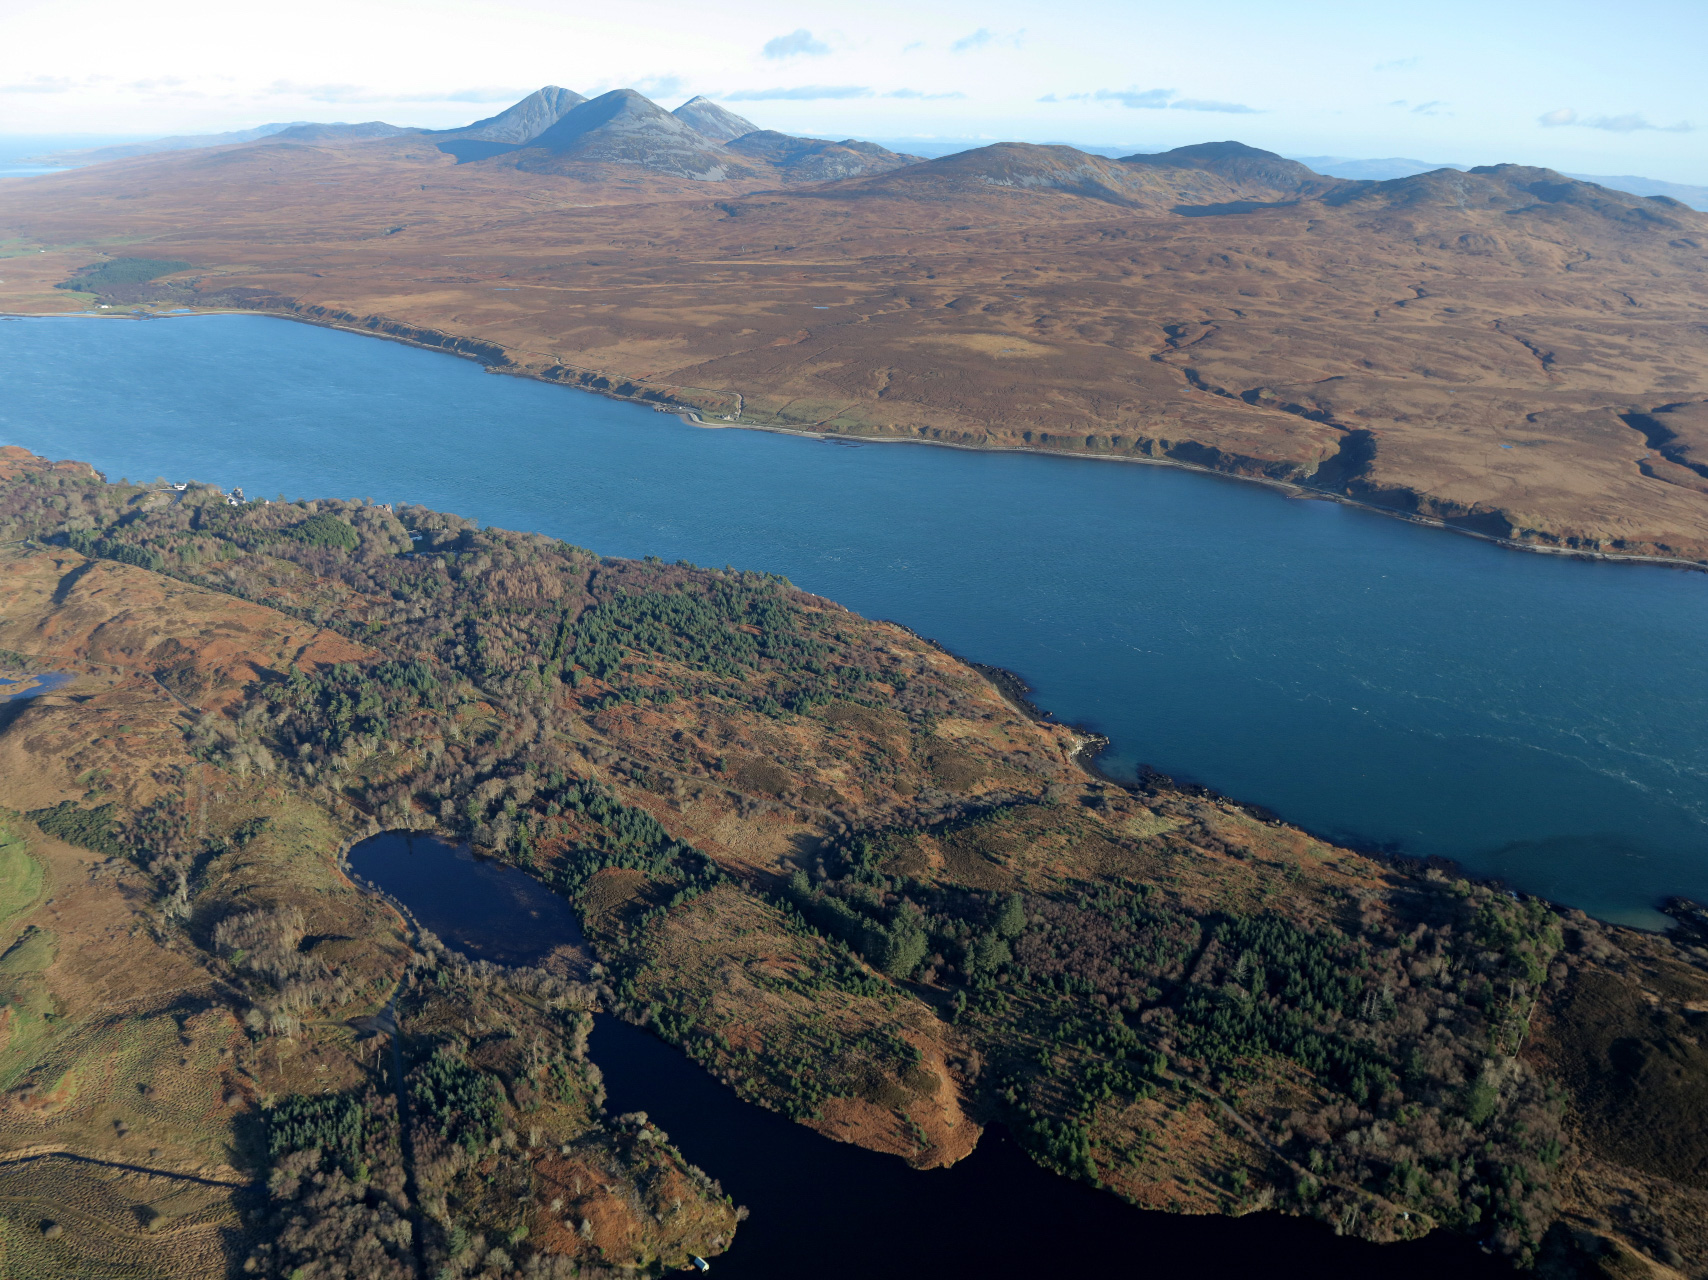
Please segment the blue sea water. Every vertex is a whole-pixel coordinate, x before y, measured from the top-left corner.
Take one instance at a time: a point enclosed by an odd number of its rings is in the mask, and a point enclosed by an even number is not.
[[[105,145],[118,140],[102,135],[0,135],[0,178],[28,176],[61,171],[60,166],[45,166],[29,162],[35,157],[56,151]]]
[[[1654,566],[1590,562],[1521,552],[1229,479],[1171,469],[1066,458],[812,440],[758,432],[696,428],[667,415],[543,384],[490,375],[465,360],[268,317],[222,316],[140,321],[59,319],[0,322],[0,442],[92,462],[113,477],[199,479],[261,495],[364,497],[417,502],[506,527],[547,532],[604,553],[770,570],[866,614],[896,619],[961,654],[1020,672],[1044,707],[1113,739],[1104,767],[1131,771],[1141,763],[1268,807],[1324,836],[1456,859],[1472,870],[1614,919],[1657,924],[1652,904],[1671,893],[1708,899],[1708,576]]]

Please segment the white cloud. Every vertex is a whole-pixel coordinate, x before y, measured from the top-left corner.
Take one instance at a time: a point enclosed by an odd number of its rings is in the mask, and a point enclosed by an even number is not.
[[[903,88],[882,93],[881,97],[896,99],[929,100],[964,99],[967,95],[960,91],[955,91],[931,93],[909,88]]]
[[[1169,103],[1170,109],[1236,114],[1259,114],[1263,110],[1242,104],[1210,100],[1182,99]]]
[[[489,87],[491,88],[474,88],[458,90],[433,98],[424,97],[410,100],[477,103],[512,102],[519,100],[534,90]]]
[[[383,99],[371,91],[355,85],[343,84],[323,84],[313,85],[277,79],[267,87],[266,92],[272,95],[304,98],[313,101],[335,103],[369,102]]]
[[[776,88],[756,90],[740,90],[723,96],[723,101],[810,101],[815,100],[868,98],[876,96],[871,88],[861,86],[801,86],[790,88]]]
[[[1411,56],[1380,63],[1375,65],[1373,69],[1379,72],[1390,71],[1412,70],[1419,66],[1421,58],[1417,56]]]
[[[1242,104],[1213,100],[1180,98],[1176,89],[1126,90],[1119,91],[1103,89],[1088,93],[1079,93],[1064,95],[1048,94],[1036,100],[1042,103],[1055,103],[1073,101],[1117,102],[1130,109],[1169,109],[1236,114],[1258,114],[1264,110]]]
[[[1169,106],[1169,100],[1177,96],[1177,91],[1170,89],[1152,89],[1143,91],[1127,90],[1123,91],[1099,90],[1090,95],[1069,95],[1075,98],[1089,97],[1096,101],[1115,101],[1130,109],[1161,109]]]
[[[685,83],[683,77],[673,74],[651,76],[634,81],[629,86],[648,97],[654,99],[672,97],[682,94]]]
[[[1561,108],[1546,113],[1538,118],[1538,123],[1549,128],[1574,126],[1620,133],[1651,131],[1686,133],[1694,131],[1695,126],[1687,121],[1679,121],[1669,125],[1658,125],[1651,123],[1639,113],[1630,113],[1614,116],[1580,117],[1573,109]]]
[[[825,43],[814,38],[810,31],[803,28],[783,36],[773,38],[764,45],[762,51],[764,57],[775,60],[786,59],[798,56],[821,56],[830,53],[830,47]]]
[[[1027,30],[1021,29],[1008,34],[1000,34],[983,27],[952,42],[949,46],[950,51],[957,54],[970,52],[1000,45],[1020,48],[1024,42]]]
[[[440,91],[388,92],[355,85],[341,84],[304,84],[279,79],[268,86],[264,92],[272,96],[293,97],[332,104],[435,103],[471,103],[514,102],[533,90],[510,87],[477,87]]]
[[[0,94],[36,94],[69,92],[74,86],[69,78],[41,76],[26,82],[7,84],[0,84]]]

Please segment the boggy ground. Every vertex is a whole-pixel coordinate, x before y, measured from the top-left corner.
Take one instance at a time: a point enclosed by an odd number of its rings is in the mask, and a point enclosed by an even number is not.
[[[1007,144],[871,177],[763,191],[757,181],[691,182],[633,166],[579,164],[560,174],[529,173],[496,161],[459,165],[419,138],[342,145],[281,144],[162,155],[8,183],[0,193],[1,307],[27,313],[138,305],[258,308],[459,351],[511,372],[692,408],[708,421],[996,448],[1034,448],[1190,464],[1291,483],[1535,546],[1708,560],[1707,218],[1673,202],[1645,200],[1516,165],[1362,185],[1322,179],[1287,191],[1237,170],[1124,166],[1064,149]],[[53,287],[110,258],[149,258],[160,270],[88,276],[82,293]]]
[[[207,488],[168,496],[12,450],[0,455],[0,655],[14,674],[70,673],[71,683],[4,709],[0,801],[13,807],[0,857],[0,1246],[41,1274],[155,1275],[165,1265],[270,1275],[566,1275],[679,1266],[728,1246],[742,1213],[641,1116],[609,1117],[585,1046],[594,1007],[651,1025],[744,1095],[831,1135],[929,1166],[954,1162],[999,1118],[1042,1163],[1148,1206],[1195,1213],[1296,1212],[1380,1241],[1451,1229],[1552,1274],[1708,1274],[1708,1151],[1692,1118],[1708,1107],[1708,1075],[1696,1042],[1708,1000],[1708,955],[1700,935],[1642,936],[1434,871],[1377,863],[1216,797],[1153,781],[1128,789],[1087,775],[1072,730],[1032,719],[971,668],[892,624],[870,622],[764,575],[622,560],[420,509],[336,502],[232,507]],[[339,849],[383,825],[466,836],[568,895],[601,957],[589,983],[460,960],[341,875]],[[63,1189],[50,1213],[32,1189],[46,1169]]]

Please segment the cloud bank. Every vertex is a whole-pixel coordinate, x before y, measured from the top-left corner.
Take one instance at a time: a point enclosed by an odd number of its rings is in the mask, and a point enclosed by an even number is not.
[[[822,86],[811,85],[788,88],[775,88],[752,90],[739,90],[722,96],[722,101],[807,101],[831,99],[847,99],[868,98],[876,96],[873,89],[863,86]]]
[[[1047,94],[1037,100],[1043,103],[1054,103],[1076,101],[1117,102],[1130,109],[1172,109],[1233,114],[1259,114],[1264,110],[1239,103],[1178,97],[1178,90],[1169,89],[1129,90],[1103,90],[1063,95]]]
[[[763,46],[762,52],[765,59],[782,60],[800,56],[822,56],[831,52],[828,44],[815,39],[810,31],[804,28],[772,39]]]
[[[1669,125],[1658,125],[1651,123],[1638,112],[1612,116],[1580,117],[1576,111],[1568,108],[1561,108],[1546,113],[1538,118],[1538,123],[1545,127],[1583,127],[1619,133],[1650,131],[1685,133],[1694,131],[1695,126],[1687,121],[1679,121]]]
[[[293,97],[332,104],[436,103],[443,102],[486,104],[499,102],[510,103],[532,91],[513,87],[478,87],[453,90],[406,93],[386,92],[350,84],[305,84],[292,81],[279,80],[271,83],[263,92],[270,96]]]

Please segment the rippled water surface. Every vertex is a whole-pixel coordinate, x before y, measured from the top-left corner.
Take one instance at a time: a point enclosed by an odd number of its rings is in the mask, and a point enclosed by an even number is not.
[[[606,553],[772,570],[867,614],[895,618],[963,654],[1018,670],[1050,710],[1110,735],[1109,768],[1150,765],[1268,806],[1322,834],[1458,859],[1475,870],[1615,918],[1654,921],[1648,907],[1665,894],[1708,895],[1708,575],[1524,554],[1325,502],[1298,501],[1254,485],[1167,468],[893,445],[857,445],[690,426],[663,414],[533,382],[488,375],[468,361],[265,317],[197,317],[166,321],[0,321],[0,441],[93,462],[114,477],[200,479],[259,493],[419,502],[503,526],[550,533]]]

